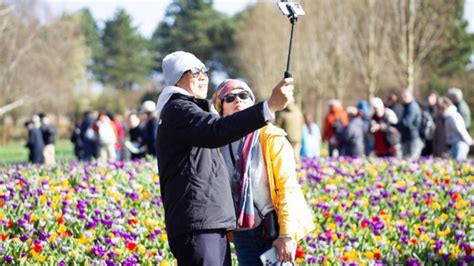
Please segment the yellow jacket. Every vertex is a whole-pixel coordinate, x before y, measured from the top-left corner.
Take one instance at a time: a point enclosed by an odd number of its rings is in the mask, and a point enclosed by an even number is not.
[[[299,240],[305,236],[315,228],[312,214],[308,207],[297,179],[296,170],[296,164],[293,151],[291,145],[285,137],[286,135],[285,131],[273,125],[269,124],[260,130],[260,141],[268,175],[272,201],[277,213],[280,230],[279,235],[291,235],[295,240]]]

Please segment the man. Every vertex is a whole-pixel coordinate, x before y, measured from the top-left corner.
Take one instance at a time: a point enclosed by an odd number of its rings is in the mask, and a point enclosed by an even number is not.
[[[160,95],[157,104],[157,112],[159,119],[159,125],[156,145],[161,191],[165,212],[165,221],[171,250],[180,265],[231,265],[229,244],[226,237],[226,232],[235,229],[236,219],[227,169],[218,148],[239,139],[253,131],[264,126],[273,117],[275,112],[284,109],[293,96],[292,78],[283,80],[275,87],[269,100],[232,115],[221,118],[216,114],[209,112],[209,104],[206,99],[209,79],[207,69],[201,61],[192,54],[179,51],[167,55],[162,62],[164,78],[167,86]]]
[[[144,122],[145,124],[143,134],[143,141],[146,147],[146,153],[156,157],[156,153],[155,144],[156,137],[158,125],[158,120],[155,114],[156,108],[156,104],[152,101],[147,100],[143,103],[141,108],[141,112],[143,113],[146,120]]]
[[[421,120],[421,110],[418,104],[414,99],[413,94],[407,88],[401,92],[401,102],[403,106],[403,112],[396,127],[400,130],[401,135],[402,149],[402,153],[404,157],[412,159],[418,159],[424,146],[424,143],[420,136],[419,131]]]
[[[28,161],[35,164],[44,164],[44,154],[43,156],[44,144],[43,137],[40,128],[40,119],[37,115],[33,115],[32,120],[26,122],[25,125],[28,131],[28,137],[27,142],[25,146],[29,149],[29,154]]]
[[[365,129],[364,123],[357,108],[352,106],[345,108],[349,118],[349,122],[347,126],[341,135],[341,145],[343,146],[342,150],[345,152],[342,155],[350,157],[364,157],[365,153],[364,141]]]
[[[471,121],[471,112],[469,106],[464,100],[462,91],[458,88],[450,88],[447,93],[449,98],[457,109],[457,110],[461,115],[464,121],[466,129],[469,130]]]
[[[48,117],[43,113],[41,113],[37,116],[39,116],[41,124],[40,129],[41,130],[44,144],[43,154],[45,162],[45,164],[55,164],[55,149],[56,131],[55,127],[51,124]]]
[[[287,132],[287,138],[293,148],[296,160],[299,160],[300,154],[301,144],[303,132],[304,121],[303,114],[299,106],[295,102],[291,102],[285,109],[278,113],[276,118],[275,125],[283,129]]]

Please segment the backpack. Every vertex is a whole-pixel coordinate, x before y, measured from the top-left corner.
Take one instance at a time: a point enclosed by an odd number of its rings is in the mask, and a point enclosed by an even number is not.
[[[434,135],[435,129],[435,124],[433,119],[428,111],[422,109],[421,114],[421,119],[419,127],[419,133],[421,138],[425,140],[432,140]]]

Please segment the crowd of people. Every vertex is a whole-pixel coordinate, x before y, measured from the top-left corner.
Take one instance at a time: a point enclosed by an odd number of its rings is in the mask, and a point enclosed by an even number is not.
[[[367,157],[366,156],[409,158],[415,159],[421,156],[449,157],[459,160],[466,159],[473,141],[469,133],[471,115],[469,105],[464,101],[462,91],[457,88],[450,88],[445,97],[440,97],[435,93],[430,93],[425,101],[416,100],[408,89],[396,94],[391,94],[384,100],[375,96],[368,102],[364,100],[359,101],[356,106],[343,107],[339,100],[334,99],[328,100],[328,109],[321,132],[311,113],[302,111],[294,102],[277,114],[275,125],[285,130],[287,139],[292,146],[296,160],[302,157],[316,158],[320,156],[322,142],[327,142],[329,156]],[[102,159],[112,161],[144,158],[148,155],[156,157],[155,143],[158,126],[158,120],[155,101],[144,101],[137,112],[130,112],[125,119],[111,112],[85,112],[81,120],[76,123],[70,138],[74,145],[74,154],[78,160],[87,161],[94,159]],[[29,150],[29,161],[38,164],[55,164],[55,151],[56,129],[43,112],[34,116],[24,124],[28,131],[28,140],[26,145]]]
[[[440,97],[435,93],[430,93],[425,102],[417,101],[409,90],[404,90],[397,94],[390,95],[385,102],[377,97],[370,100],[370,109],[368,101],[361,101],[355,106],[343,107],[340,101],[331,99],[328,103],[329,110],[324,119],[323,134],[322,140],[327,141],[329,149],[329,156],[335,156],[340,155],[354,157],[362,157],[372,155],[380,157],[400,157],[412,159],[416,159],[421,156],[450,157],[457,160],[465,160],[474,141],[468,132],[471,120],[470,109],[463,97],[462,91],[457,88],[450,88],[446,96]]]
[[[77,122],[70,138],[74,145],[74,152],[78,160],[89,161],[97,158],[110,161],[120,160],[137,159],[143,158],[148,155],[156,157],[155,143],[158,121],[155,113],[156,107],[154,101],[144,101],[138,113],[134,112],[129,113],[125,122],[122,117],[111,112],[85,112],[81,121]]]
[[[48,117],[43,113],[33,115],[31,119],[24,124],[28,131],[27,142],[25,146],[28,148],[29,152],[28,161],[32,163],[39,164],[55,164],[55,152],[56,130],[54,126],[50,122]]]

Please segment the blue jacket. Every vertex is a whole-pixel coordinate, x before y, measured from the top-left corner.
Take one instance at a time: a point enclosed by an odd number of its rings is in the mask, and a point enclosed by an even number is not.
[[[420,138],[419,131],[421,120],[421,110],[418,104],[414,101],[403,105],[403,113],[401,117],[397,126],[401,134],[401,143],[414,140]]]

